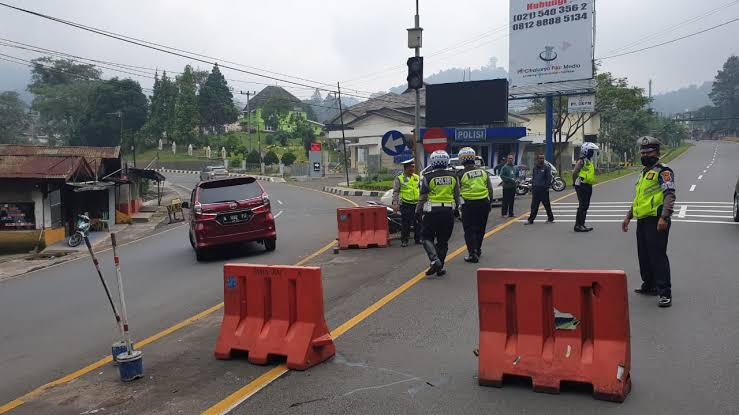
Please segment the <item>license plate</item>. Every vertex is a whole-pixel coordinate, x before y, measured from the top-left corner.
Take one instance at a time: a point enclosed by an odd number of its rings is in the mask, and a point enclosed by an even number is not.
[[[221,218],[221,222],[225,224],[229,224],[243,222],[248,221],[250,216],[249,212],[239,212],[241,213],[229,214],[223,215]]]

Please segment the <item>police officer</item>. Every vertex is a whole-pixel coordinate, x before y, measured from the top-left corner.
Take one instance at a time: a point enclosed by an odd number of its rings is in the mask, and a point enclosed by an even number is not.
[[[420,224],[415,213],[416,206],[419,199],[419,185],[420,179],[419,175],[415,173],[415,164],[413,158],[402,163],[404,170],[394,179],[392,203],[394,209],[401,212],[401,247],[407,247],[411,226],[413,226],[415,243],[420,245],[421,241],[421,233]]]
[[[660,142],[654,137],[645,136],[638,139],[642,163],[644,168],[636,185],[635,196],[632,206],[622,224],[622,230],[627,233],[629,224],[632,218],[637,218],[637,244],[640,272],[643,283],[635,292],[645,295],[658,296],[658,307],[670,307],[672,303],[670,266],[666,251],[668,242],[670,226],[670,219],[674,208],[676,187],[673,170],[663,164],[659,163],[660,149]]]
[[[481,249],[490,209],[490,196],[493,191],[488,174],[485,170],[475,166],[476,154],[473,148],[466,147],[459,150],[458,157],[465,169],[460,173],[460,194],[463,201],[462,210],[462,218],[465,240],[469,255],[463,259],[467,262],[477,263],[481,254]]]
[[[444,267],[448,248],[448,243],[453,230],[455,212],[458,212],[460,197],[459,183],[454,171],[449,168],[449,156],[447,152],[441,150],[432,152],[429,158],[430,170],[421,177],[419,201],[416,208],[416,215],[423,215],[422,224],[422,234],[424,247],[430,261],[430,266],[425,275],[433,275],[442,276],[446,274]]]
[[[592,194],[592,187],[595,182],[595,168],[592,159],[595,154],[599,149],[596,144],[589,142],[585,142],[581,147],[581,153],[572,174],[574,181],[574,185],[579,203],[574,228],[574,232],[588,232],[593,230],[593,228],[585,225],[586,218],[589,207]]]

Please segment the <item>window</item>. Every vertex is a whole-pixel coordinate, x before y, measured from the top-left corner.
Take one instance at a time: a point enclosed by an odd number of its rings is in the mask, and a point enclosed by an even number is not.
[[[199,202],[205,204],[245,200],[260,197],[262,194],[262,189],[256,182],[233,184],[224,183],[219,186],[213,183],[217,182],[209,182],[207,187],[202,185],[199,196]]]
[[[53,228],[60,227],[63,225],[62,217],[61,200],[61,193],[59,189],[49,192],[48,196],[50,211],[51,224],[49,225]]]
[[[12,203],[0,203],[0,229],[5,230],[31,230],[35,229],[35,225],[34,202],[14,202]]]

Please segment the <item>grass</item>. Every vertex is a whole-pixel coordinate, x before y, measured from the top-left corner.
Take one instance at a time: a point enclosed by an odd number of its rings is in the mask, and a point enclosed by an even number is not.
[[[391,189],[393,186],[393,180],[384,180],[382,181],[367,181],[353,182],[351,185],[352,188],[357,189],[375,191],[385,191]]]
[[[675,159],[687,151],[691,147],[695,144],[689,143],[684,143],[677,147],[678,148],[668,150],[660,159],[661,163],[668,163]]]

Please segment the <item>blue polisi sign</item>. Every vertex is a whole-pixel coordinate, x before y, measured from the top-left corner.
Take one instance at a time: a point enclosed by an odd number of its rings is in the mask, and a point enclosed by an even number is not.
[[[397,156],[402,154],[405,152],[410,150],[407,146],[406,142],[405,137],[401,132],[395,130],[391,130],[384,134],[382,138],[381,145],[383,151],[390,156]]]
[[[485,142],[487,137],[486,130],[485,128],[459,128],[455,130],[455,141],[458,143],[472,143]]]

